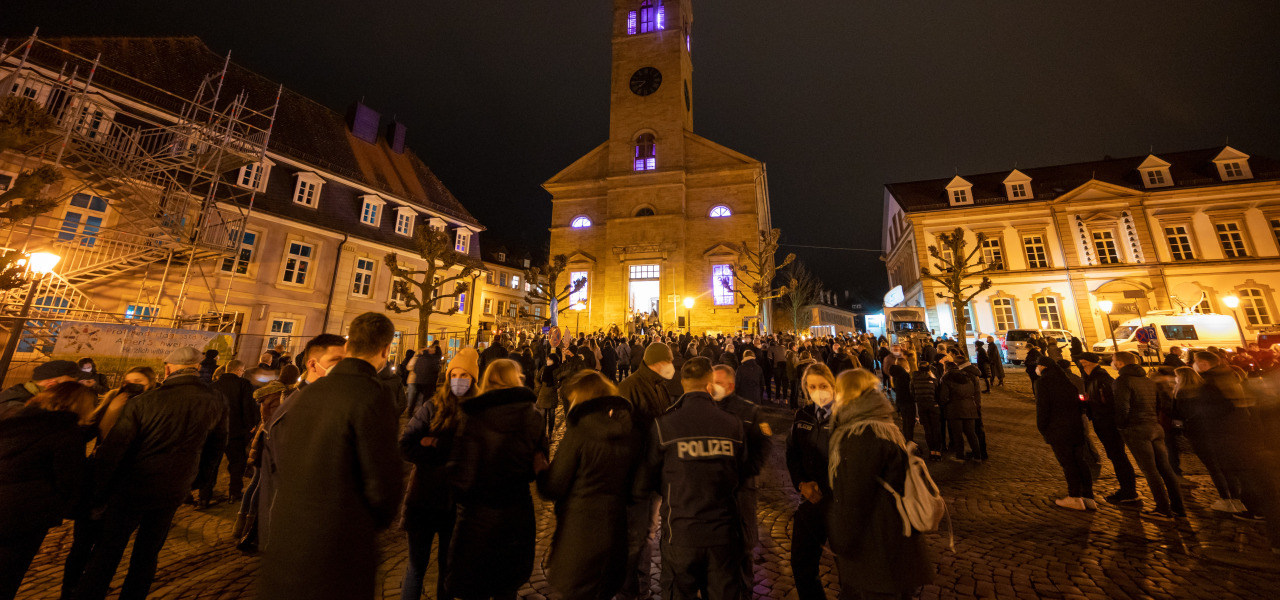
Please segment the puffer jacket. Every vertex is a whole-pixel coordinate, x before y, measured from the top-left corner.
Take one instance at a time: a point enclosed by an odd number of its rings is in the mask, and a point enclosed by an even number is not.
[[[938,393],[938,381],[932,376],[932,372],[928,370],[919,370],[911,375],[909,397],[921,408],[936,408]],[[900,396],[899,402],[903,402]]]
[[[952,371],[945,374],[941,381],[939,393],[939,404],[945,407],[947,420],[960,419],[979,419],[979,391],[977,380],[967,373],[960,371]]]
[[[1157,384],[1147,376],[1145,370],[1140,365],[1130,364],[1121,368],[1113,384],[1115,423],[1121,429],[1142,425],[1153,425],[1158,423],[1158,411],[1159,393]]]

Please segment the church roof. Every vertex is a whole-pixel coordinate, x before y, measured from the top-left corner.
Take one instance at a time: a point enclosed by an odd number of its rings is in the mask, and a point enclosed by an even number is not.
[[[1131,157],[1033,168],[1017,169],[1031,179],[1031,199],[1013,202],[1052,200],[1064,195],[1092,180],[1130,189],[1139,193],[1146,191],[1138,168],[1149,155]],[[1157,189],[1161,191],[1185,188],[1199,188],[1262,181],[1280,180],[1280,161],[1252,154],[1248,161],[1254,177],[1244,180],[1222,181],[1212,160],[1224,149],[1220,147],[1159,154],[1160,158],[1168,162],[1174,185]],[[946,187],[955,177],[887,184],[886,189],[906,212],[950,208]],[[985,205],[1007,203],[1005,181],[1013,169],[962,177],[972,185],[972,205]]]

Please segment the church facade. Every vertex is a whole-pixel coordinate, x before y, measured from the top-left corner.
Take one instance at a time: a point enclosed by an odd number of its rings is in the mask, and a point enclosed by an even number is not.
[[[753,327],[757,312],[742,292],[748,288],[731,277],[741,243],[758,244],[759,232],[771,228],[765,164],[693,133],[692,9],[690,0],[614,0],[609,138],[542,185],[552,195],[551,256],[563,254],[569,259],[565,280],[587,279],[587,285],[570,300],[580,308],[582,329],[621,327],[634,316],[654,313],[666,329],[691,327],[694,332],[728,332]],[[565,314],[562,324],[575,324],[572,309]]]

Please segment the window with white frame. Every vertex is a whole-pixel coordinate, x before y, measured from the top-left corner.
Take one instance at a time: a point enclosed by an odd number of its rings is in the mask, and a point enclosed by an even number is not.
[[[1027,184],[1023,183],[1013,183],[1009,185],[1010,199],[1023,199],[1028,197]]]
[[[1220,222],[1215,224],[1215,228],[1222,249],[1226,258],[1243,258],[1248,257],[1248,252],[1246,248],[1240,223],[1234,222]]]
[[[976,331],[976,322],[974,318],[971,303],[965,303],[963,309],[963,313],[966,321],[965,326],[965,331],[971,333]]]
[[[355,264],[352,294],[356,296],[369,297],[370,293],[375,264],[373,260],[364,258],[357,258]]]
[[[483,314],[487,315],[492,314],[492,298],[484,298],[482,303],[483,307]]]
[[[1163,170],[1157,169],[1146,171],[1148,186],[1162,185],[1166,184],[1166,178]]]
[[[952,191],[952,204],[964,204],[968,203],[968,190],[964,189],[957,189]]]
[[[371,196],[364,196],[361,214],[361,222],[367,225],[375,226],[376,227],[380,225],[381,209],[384,203],[381,199]]]
[[[1050,296],[1041,296],[1036,299],[1037,314],[1041,323],[1047,323],[1047,329],[1063,329],[1057,298]]]
[[[511,287],[514,289],[518,289],[520,284],[520,275],[512,275],[511,282]]]
[[[1116,264],[1120,262],[1119,254],[1113,231],[1094,231],[1092,234],[1095,250],[1100,264]]]
[[[589,298],[589,280],[587,271],[572,271],[569,276],[568,286],[571,290],[579,279],[583,281],[582,288],[571,294],[567,301],[572,305],[580,302],[586,304]]]
[[[1013,299],[1000,297],[998,298],[993,298],[991,302],[993,317],[993,321],[998,331],[1007,331],[1016,328],[1016,314],[1014,308]]]
[[[289,319],[272,319],[269,334],[267,340],[266,347],[274,349],[279,346],[283,346],[287,349],[291,349],[294,334],[297,327],[297,321]]]
[[[1200,314],[1213,314],[1214,312],[1212,307],[1208,298],[1206,297],[1199,302],[1193,309],[1193,312]]]
[[[1243,177],[1244,172],[1239,162],[1227,162],[1223,164],[1223,171],[1226,178],[1231,179]]]
[[[501,287],[508,287],[509,283],[509,274],[505,272],[501,272],[499,276],[499,283]]]
[[[1250,326],[1257,326],[1272,325],[1272,320],[1266,298],[1263,290],[1256,288],[1241,288],[1238,292],[1241,307]]]
[[[455,248],[455,252],[466,254],[468,249],[470,234],[469,230],[459,228],[456,233]]]
[[[290,242],[287,246],[287,251],[285,257],[285,266],[282,281],[287,284],[306,285],[310,265],[313,255],[314,249],[312,245],[300,242]]]
[[[395,227],[395,232],[400,235],[409,236],[413,234],[416,212],[411,209],[402,208],[397,210],[396,222]]]
[[[498,300],[497,305],[497,316],[506,316],[508,304],[508,301],[504,300]]]
[[[492,285],[494,282],[494,271],[485,271],[485,280],[486,284]]]
[[[712,218],[722,218],[732,216],[732,211],[726,205],[715,205],[710,211],[709,216]]]
[[[154,321],[158,315],[159,307],[155,305],[139,304],[128,304],[125,313],[125,319],[130,320],[143,321],[145,322]]]
[[[62,241],[71,241],[85,247],[91,247],[95,246],[98,234],[106,218],[108,202],[103,198],[83,193],[77,193],[70,200],[57,238]]]
[[[1005,268],[1003,260],[1003,253],[1000,238],[985,238],[981,245],[983,260],[984,263],[997,270],[1002,270]]]
[[[712,289],[714,290],[713,299],[714,305],[719,306],[730,306],[734,305],[735,297],[734,286],[735,284],[732,266],[728,264],[718,264],[712,266]]]
[[[585,216],[578,216],[572,220],[571,225],[572,228],[587,228],[592,226],[592,222],[590,218]]]
[[[297,185],[295,189],[293,199],[294,203],[314,208],[318,200],[320,187],[323,181],[320,177],[312,173],[303,172],[298,174],[297,179]]]
[[[1043,268],[1047,268],[1049,265],[1046,246],[1042,235],[1027,235],[1023,237],[1024,252],[1025,252],[1027,263],[1029,269]]]
[[[1178,226],[1168,226],[1163,229],[1169,246],[1172,259],[1176,261],[1194,260],[1195,258],[1188,231],[1186,226],[1176,225]]]
[[[407,298],[405,293],[399,288],[404,285],[408,285],[408,283],[404,280],[393,277],[391,280],[391,287],[388,294],[388,298],[390,302],[402,305],[405,303]]]
[[[246,274],[249,263],[253,260],[258,236],[255,232],[246,230],[243,235],[240,241],[238,255],[232,259],[232,257],[224,258],[221,265],[221,271],[229,273],[233,272],[233,268],[236,274]],[[234,229],[230,234],[232,243],[240,232]]]
[[[270,163],[251,163],[242,167],[239,172],[237,179],[237,184],[241,187],[261,191],[265,190],[270,167]]]

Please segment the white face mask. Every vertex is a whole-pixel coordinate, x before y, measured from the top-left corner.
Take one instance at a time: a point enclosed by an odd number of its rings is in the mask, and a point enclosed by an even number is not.
[[[320,372],[318,378],[327,376],[330,372],[334,366],[327,367],[323,366],[319,361],[316,361],[316,370]]]
[[[87,373],[93,371],[93,367],[90,365],[85,365],[87,366],[82,366],[81,369],[82,371]]]
[[[663,378],[669,380],[673,378],[676,373],[674,365],[670,363],[664,363],[659,369],[658,374]]]
[[[834,394],[829,390],[817,390],[810,393],[811,400],[820,406],[826,408],[830,406],[834,400]]]
[[[720,400],[727,396],[728,392],[724,386],[717,384],[713,384],[711,393],[712,397],[716,400]]]

